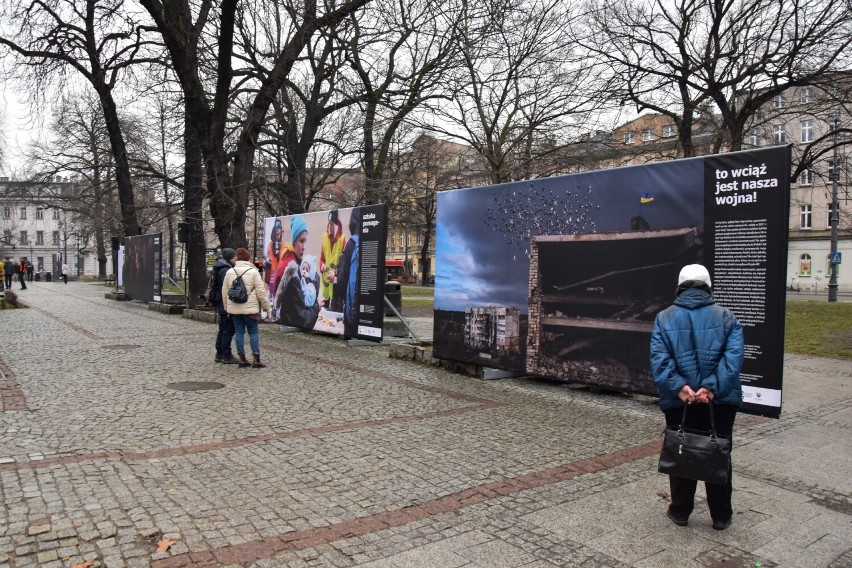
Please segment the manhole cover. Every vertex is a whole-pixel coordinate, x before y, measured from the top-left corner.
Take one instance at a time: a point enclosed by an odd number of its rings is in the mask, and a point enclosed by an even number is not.
[[[103,349],[122,350],[126,350],[140,348],[142,345],[135,345],[129,344],[127,345],[108,345],[102,346]]]
[[[170,389],[181,391],[195,391],[212,390],[224,388],[224,384],[216,382],[192,381],[171,383],[166,386]]]

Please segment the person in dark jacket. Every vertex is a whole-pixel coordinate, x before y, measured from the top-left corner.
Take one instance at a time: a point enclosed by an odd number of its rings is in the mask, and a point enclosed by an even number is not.
[[[233,364],[237,362],[233,355],[231,344],[235,334],[235,327],[232,319],[226,311],[222,290],[226,272],[233,267],[236,262],[236,251],[231,248],[224,248],[219,259],[218,258],[211,269],[214,273],[215,281],[210,294],[211,298],[207,298],[208,303],[215,307],[217,312],[219,327],[216,339],[216,352],[215,361],[225,364]]]
[[[334,292],[333,298],[340,302],[339,309],[344,315],[344,334],[348,337],[357,337],[357,295],[360,247],[360,232],[361,208],[352,208],[349,224],[350,237],[345,246],[340,258],[337,287]]]
[[[676,300],[673,305],[660,312],[655,319],[650,346],[650,362],[655,382],[660,392],[660,406],[665,415],[667,427],[676,428],[680,425],[684,405],[689,405],[684,428],[707,432],[711,429],[709,405],[713,405],[717,434],[730,439],[737,410],[742,402],[741,370],[744,358],[743,327],[731,311],[716,304],[712,296],[710,275],[704,265],[686,265],[679,274]],[[676,524],[685,527],[693,509],[697,481],[670,476],[671,502],[666,515]],[[729,467],[727,484],[704,483],[714,530],[724,530],[729,526],[733,513],[731,502],[732,492],[731,471]]]

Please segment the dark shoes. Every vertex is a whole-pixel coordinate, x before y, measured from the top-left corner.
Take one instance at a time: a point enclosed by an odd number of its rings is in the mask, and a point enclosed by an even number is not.
[[[729,527],[731,523],[731,519],[729,518],[728,520],[723,522],[721,521],[713,521],[712,526],[714,530],[716,530],[721,531],[727,529]]]
[[[238,367],[241,368],[249,367],[250,363],[246,360],[245,355],[246,354],[238,354],[238,360],[237,358]]]
[[[666,515],[672,522],[678,526],[682,526],[683,527],[688,526],[688,519],[682,519],[677,517],[669,510],[667,510]],[[714,527],[715,529],[715,522]]]
[[[223,358],[223,356],[221,353],[217,353],[214,359],[215,362],[217,363],[221,363]]]
[[[253,354],[253,360],[251,364],[252,369],[253,368],[264,368],[267,366],[261,362],[260,359],[260,355],[258,354]]]
[[[228,354],[223,356],[222,357],[220,362],[223,364],[236,364],[237,360],[233,357],[233,355]]]

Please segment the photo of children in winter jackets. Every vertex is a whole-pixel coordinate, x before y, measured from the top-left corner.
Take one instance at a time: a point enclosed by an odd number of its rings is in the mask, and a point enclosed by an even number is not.
[[[306,331],[317,331],[350,337],[358,336],[358,290],[361,229],[358,223],[360,207],[268,218],[264,222],[264,275],[273,308],[267,319],[272,322]],[[383,282],[382,274],[375,274],[376,282]],[[381,235],[373,235],[377,238],[386,238],[386,229]],[[383,270],[383,263],[377,268]]]

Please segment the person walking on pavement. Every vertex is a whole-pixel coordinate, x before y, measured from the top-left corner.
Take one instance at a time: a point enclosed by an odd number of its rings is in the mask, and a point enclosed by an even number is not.
[[[258,326],[262,311],[270,312],[271,306],[263,279],[260,273],[251,261],[251,255],[247,249],[239,247],[236,251],[236,262],[233,268],[227,270],[221,293],[228,313],[234,321],[236,343],[239,367],[263,368],[267,366],[260,361],[260,344]],[[231,285],[240,276],[248,293],[248,300],[244,303],[238,303],[231,300],[228,293]],[[245,358],[244,335],[247,329],[254,360],[250,364]]]
[[[25,279],[26,275],[27,262],[25,258],[21,256],[20,262],[17,266],[17,270],[20,286],[21,284],[21,290],[26,290],[27,288]]]
[[[5,263],[5,284],[7,289],[12,290],[12,283],[14,275],[17,270],[17,265],[11,257],[7,257]]]
[[[66,285],[68,282],[68,278],[70,270],[68,266],[66,266],[68,265],[63,263],[61,267],[61,271],[64,282]]]
[[[713,405],[717,435],[730,439],[737,410],[742,403],[742,390],[740,374],[744,359],[744,339],[742,326],[731,311],[716,304],[712,296],[710,275],[704,265],[694,264],[683,267],[678,278],[677,296],[674,303],[656,316],[650,344],[650,363],[655,382],[660,392],[660,408],[664,412],[667,428],[679,428],[685,404],[690,406],[683,425],[685,429],[706,432],[711,430],[710,405]],[[705,482],[706,493],[714,530],[724,530],[729,526],[733,515],[731,500],[732,496],[731,467],[729,462],[728,481],[724,484]],[[666,514],[677,526],[686,526],[693,509],[697,480],[670,476],[671,503]]]
[[[27,280],[29,282],[33,282],[34,273],[34,269],[33,265],[31,261],[28,261],[27,264],[26,268]]]
[[[0,259],[0,292],[4,291],[5,287],[6,279],[5,266],[4,260]],[[7,260],[5,262],[8,262],[8,258]]]
[[[223,248],[220,257],[211,268],[213,281],[207,300],[216,310],[219,326],[215,345],[216,349],[215,362],[226,364],[233,364],[237,362],[233,355],[231,346],[235,331],[233,319],[229,315],[226,310],[224,298],[222,292],[225,277],[227,272],[236,262],[236,251],[231,248]]]

